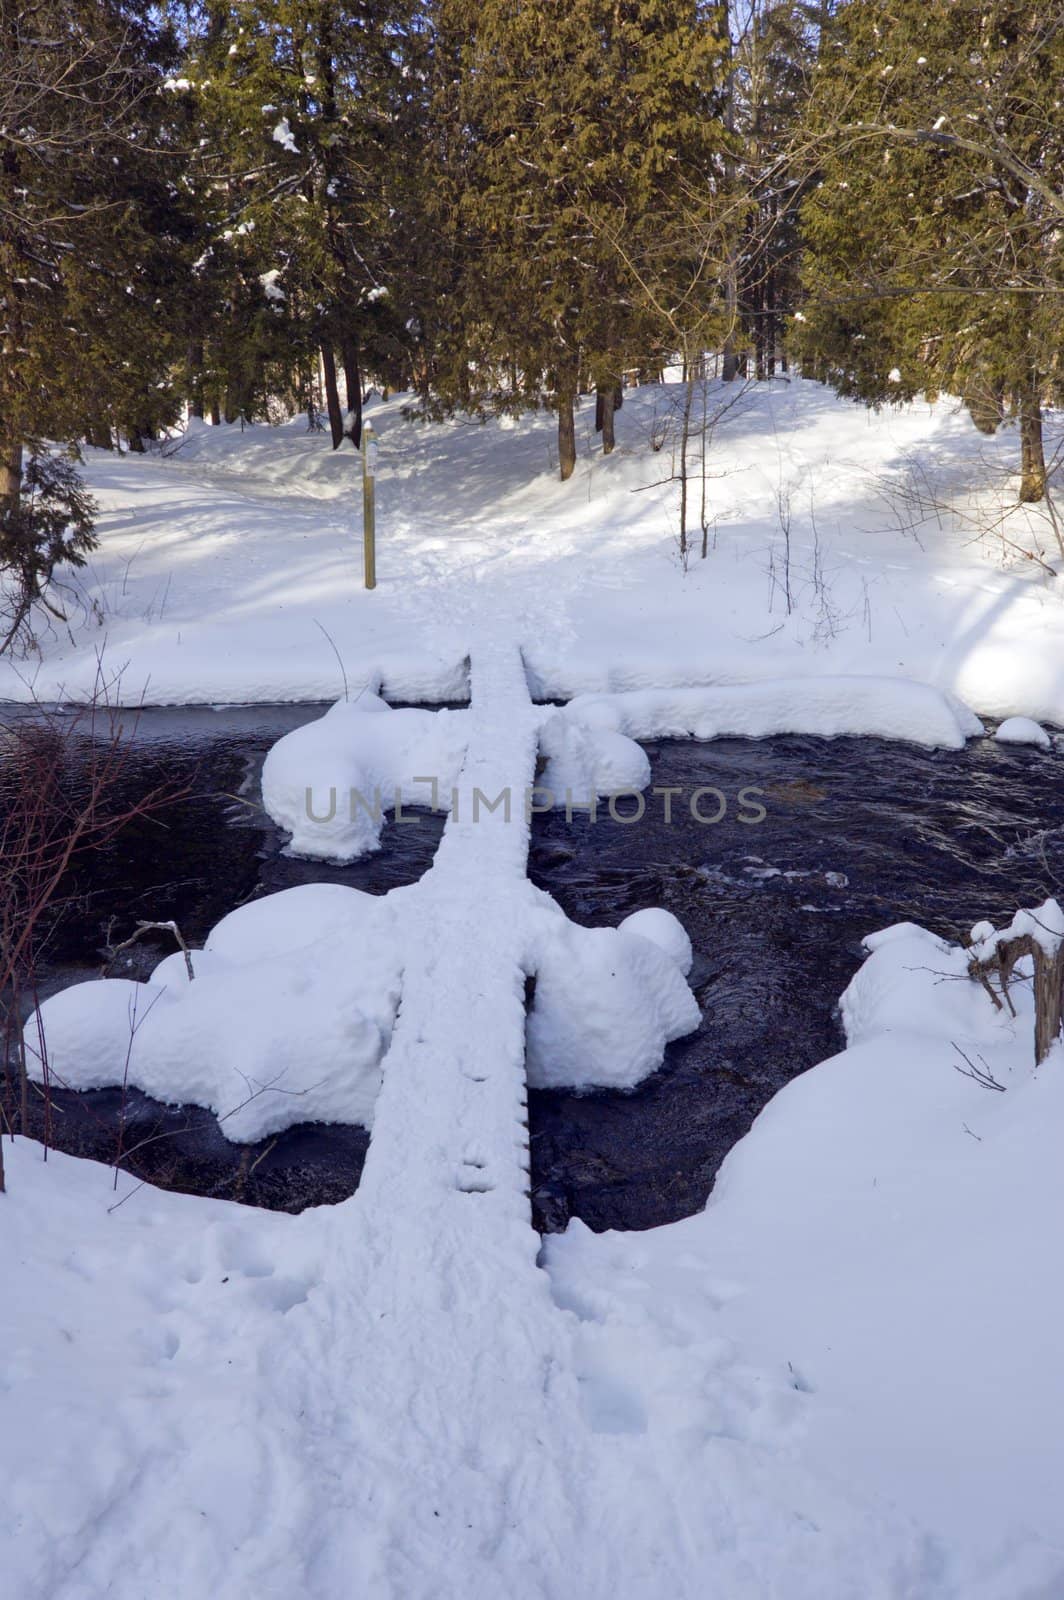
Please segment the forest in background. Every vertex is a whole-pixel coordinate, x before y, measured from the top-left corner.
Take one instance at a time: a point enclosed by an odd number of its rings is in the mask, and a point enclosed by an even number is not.
[[[566,0],[363,0],[170,0],[150,8],[116,0],[0,0],[0,561],[9,589],[0,648],[11,642],[60,561],[80,562],[92,545],[93,507],[76,469],[79,445],[139,451],[186,415],[220,423],[278,418],[300,410],[340,448],[360,440],[362,399],[371,387],[409,391],[420,415],[555,410],[561,478],[574,471],[576,404],[593,395],[600,446],[608,453],[625,384],[656,379],[670,363],[701,376],[709,352],[722,379],[766,380],[789,368],[870,406],[956,393],[984,433],[1018,421],[1020,501],[1043,501],[1054,464],[1043,447],[1042,412],[1061,400],[1061,230],[1064,223],[1064,0],[895,0]]]

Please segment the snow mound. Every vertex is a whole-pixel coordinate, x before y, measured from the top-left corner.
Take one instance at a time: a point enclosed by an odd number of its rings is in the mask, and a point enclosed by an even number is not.
[[[666,910],[659,908],[647,908],[631,914],[620,923],[621,931],[636,934],[661,948],[676,963],[684,977],[690,972],[693,961],[693,952],[690,938],[677,917]]]
[[[263,803],[270,816],[291,835],[290,853],[312,858],[346,861],[379,849],[384,813],[395,808],[418,806],[448,810],[465,754],[468,735],[467,711],[393,710],[378,695],[365,692],[352,701],[337,701],[323,717],[287,734],[268,752],[262,774]]]
[[[373,1110],[400,997],[401,947],[390,901],[339,885],[302,885],[243,906],[224,918],[210,934],[204,950],[192,953],[194,977],[190,983],[181,953],[162,960],[147,983],[108,978],[74,985],[45,1000],[39,1011],[49,1077],[69,1087],[84,1090],[126,1082],[163,1102],[199,1105],[214,1112],[229,1140],[252,1142],[301,1121],[372,1124]],[[36,1018],[25,1029],[29,1071],[40,1081],[44,1075]]]
[[[80,1090],[128,1084],[165,1103],[197,1105],[214,1112],[229,1140],[250,1143],[303,1121],[371,1126],[402,991],[402,975],[411,943],[422,937],[416,899],[401,891],[380,897],[338,884],[293,887],[240,907],[217,923],[203,949],[191,952],[192,980],[181,951],[162,959],[146,983],[112,977],[75,984],[45,1000],[24,1032],[30,1076]],[[701,1012],[683,977],[691,963],[690,939],[675,917],[660,908],[637,912],[617,929],[584,927],[570,921],[551,898],[525,885],[513,908],[524,927],[537,989],[527,1028],[527,1073],[531,1085],[573,1088],[632,1087],[661,1064],[666,1043],[698,1026]]]
[[[985,990],[968,977],[969,951],[941,939],[916,924],[906,922],[881,930],[862,941],[869,956],[840,998],[840,1010],[847,1043],[851,1048],[869,1039],[892,1032],[920,1034],[933,1039],[981,1040],[996,1028],[997,1014]]]
[[[1052,741],[1047,731],[1037,722],[1027,717],[1018,716],[1009,718],[1001,723],[994,736],[997,742],[1009,744],[1022,744],[1033,745],[1043,748],[1051,748]]]
[[[789,732],[827,737],[850,735],[904,740],[929,747],[961,748],[968,737],[983,733],[981,721],[957,698],[930,685],[908,680],[855,675],[843,677],[823,676],[709,687],[639,689],[612,693],[580,695],[547,717],[540,732],[540,750],[545,763],[537,788],[553,797],[554,804],[589,805],[594,797],[646,789],[651,777],[650,761],[636,741],[665,737],[691,737],[704,740],[726,737],[764,738]]]
[[[994,957],[998,943],[1028,937],[1049,957],[1054,957],[1064,942],[1064,909],[1056,899],[1050,898],[1036,908],[1017,911],[1008,927],[996,931],[990,923],[978,923],[971,931],[972,944],[969,954],[979,962]]]
[[[556,807],[568,802],[587,806],[593,797],[631,790],[642,791],[651,781],[649,757],[636,742],[622,731],[623,713],[607,698],[581,703],[581,709],[567,707],[548,717],[540,732],[540,752],[546,763],[536,787],[551,796]]]
[[[569,921],[547,897],[533,947],[535,993],[526,1028],[526,1072],[531,1088],[632,1088],[661,1065],[667,1043],[696,1029],[702,1019],[699,1006],[684,978],[691,961],[689,938],[677,920],[663,909],[649,909],[635,914],[618,928],[583,928]]]

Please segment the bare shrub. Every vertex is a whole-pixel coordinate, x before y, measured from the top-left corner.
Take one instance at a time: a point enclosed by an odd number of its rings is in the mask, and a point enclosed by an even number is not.
[[[9,1133],[27,1126],[30,1083],[22,1040],[22,1019],[28,1003],[36,1007],[40,947],[59,907],[64,880],[76,859],[109,843],[131,820],[157,812],[188,794],[187,783],[162,784],[145,794],[126,794],[124,781],[130,769],[139,711],[120,710],[110,703],[103,668],[99,665],[91,697],[79,707],[58,707],[35,702],[14,712],[0,731],[0,1017],[2,1029],[5,1081],[0,1113]],[[46,1110],[48,1106],[47,1057],[41,1040]],[[45,1115],[45,1145],[49,1142],[50,1119]],[[3,1186],[2,1143],[0,1139],[0,1190]]]

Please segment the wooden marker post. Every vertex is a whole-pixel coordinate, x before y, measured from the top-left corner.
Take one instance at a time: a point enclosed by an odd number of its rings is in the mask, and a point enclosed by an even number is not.
[[[371,424],[367,423],[363,427],[361,444],[363,472],[364,554],[364,587],[372,590],[376,585],[375,556],[375,482],[377,466],[378,442]]]

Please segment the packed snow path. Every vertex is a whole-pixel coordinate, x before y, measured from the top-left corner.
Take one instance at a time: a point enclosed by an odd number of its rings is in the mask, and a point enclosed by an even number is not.
[[[421,910],[422,937],[403,978],[403,995],[361,1190],[365,1205],[381,1205],[393,1220],[413,1204],[446,1230],[489,1234],[502,1222],[524,1224],[526,1255],[535,1251],[527,1204],[527,1140],[524,1075],[524,983],[522,919],[514,914],[514,899],[524,886],[529,829],[524,810],[525,789],[533,783],[539,717],[530,702],[519,652],[511,645],[477,650],[471,665],[471,725],[467,757],[438,853],[429,874],[411,890]],[[500,807],[489,809],[499,795],[508,797]],[[417,1170],[411,1170],[411,1152],[418,1151]],[[403,1174],[398,1195],[393,1184],[396,1173]],[[437,1259],[428,1239],[428,1261]]]

